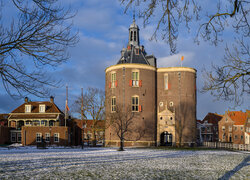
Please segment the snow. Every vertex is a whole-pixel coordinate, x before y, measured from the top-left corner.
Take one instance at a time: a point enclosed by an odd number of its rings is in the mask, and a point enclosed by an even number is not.
[[[122,152],[114,148],[84,148],[86,149],[76,148],[52,147],[45,149],[38,149],[35,147],[25,147],[15,146],[16,148],[9,149],[5,148],[0,148],[0,179],[217,179],[221,177],[229,177],[233,179],[250,179],[250,154],[246,152],[239,152],[216,150],[203,150],[195,151],[185,150],[187,151],[143,148],[129,148]]]

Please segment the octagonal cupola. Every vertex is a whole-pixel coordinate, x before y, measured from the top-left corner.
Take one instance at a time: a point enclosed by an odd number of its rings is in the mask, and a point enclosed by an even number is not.
[[[138,47],[140,45],[139,38],[139,28],[137,24],[135,22],[135,18],[133,18],[133,23],[130,25],[129,30],[129,41],[128,45],[132,45],[136,47]]]

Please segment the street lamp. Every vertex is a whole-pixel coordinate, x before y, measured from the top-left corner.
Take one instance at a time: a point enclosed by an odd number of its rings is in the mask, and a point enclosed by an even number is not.
[[[82,150],[84,147],[84,129],[86,128],[86,124],[83,124],[82,127],[83,132],[82,137],[83,137],[82,140]]]

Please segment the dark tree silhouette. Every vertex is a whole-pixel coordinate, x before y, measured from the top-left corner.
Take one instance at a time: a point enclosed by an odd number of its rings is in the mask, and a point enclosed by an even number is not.
[[[68,9],[64,9],[57,0],[13,0],[10,2],[1,1],[0,11],[1,15],[7,3],[14,6],[10,7],[15,10],[17,16],[12,16],[13,19],[9,26],[6,26],[6,19],[11,17],[0,15],[1,24],[0,22],[0,71],[1,81],[5,89],[10,95],[23,96],[26,94],[32,94],[39,97],[43,97],[48,95],[48,87],[58,87],[59,82],[51,78],[51,76],[44,69],[50,67],[54,68],[64,62],[69,58],[69,54],[67,52],[67,48],[76,44],[78,40],[77,33],[72,33],[72,25],[69,21],[75,14]]]

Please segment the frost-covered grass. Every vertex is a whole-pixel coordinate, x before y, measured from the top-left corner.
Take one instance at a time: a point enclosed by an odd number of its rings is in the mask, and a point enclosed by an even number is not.
[[[0,147],[0,179],[217,179],[221,177],[225,178],[240,179],[250,179],[250,153],[215,150],[186,151],[159,149],[128,149],[122,152],[112,148],[86,148],[83,150],[79,148],[60,148],[38,149],[34,147],[20,147],[8,150]]]

